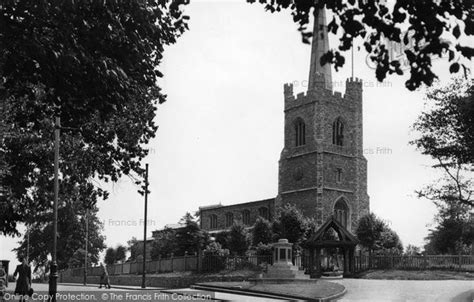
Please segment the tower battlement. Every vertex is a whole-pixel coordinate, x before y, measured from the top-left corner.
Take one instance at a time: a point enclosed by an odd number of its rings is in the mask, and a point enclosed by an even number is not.
[[[363,81],[362,79],[355,77],[351,77],[347,79],[346,78],[346,83],[352,83],[356,84],[357,83],[361,85],[362,85]]]
[[[293,87],[294,87],[292,83],[287,83],[285,84],[284,85],[284,93],[285,101],[287,98],[291,98],[295,97],[293,95]]]
[[[348,78],[346,81],[346,88],[344,98],[350,100],[359,104],[362,102],[362,97],[363,83],[362,79],[356,78]]]
[[[284,109],[287,110],[311,103],[318,102],[330,102],[342,106],[351,107],[359,105],[362,100],[362,80],[357,78],[346,80],[346,89],[345,94],[338,91],[331,91],[322,86],[320,87],[313,87],[313,89],[306,92],[301,92],[297,94],[294,94],[294,85],[291,83],[284,84],[284,99],[285,103]]]

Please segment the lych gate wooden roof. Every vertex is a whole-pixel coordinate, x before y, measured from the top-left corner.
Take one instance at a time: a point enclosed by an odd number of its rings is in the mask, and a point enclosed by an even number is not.
[[[346,229],[340,222],[336,220],[334,216],[331,216],[310,238],[308,241],[308,245],[314,247],[333,247],[354,246],[358,244],[359,240]],[[337,234],[339,240],[329,240],[324,238],[324,234],[332,228]]]

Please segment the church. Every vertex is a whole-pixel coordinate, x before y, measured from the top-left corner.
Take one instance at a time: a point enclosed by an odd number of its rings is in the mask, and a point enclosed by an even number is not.
[[[274,198],[225,206],[219,205],[204,206],[199,208],[201,228],[211,233],[217,233],[230,228],[234,223],[239,222],[250,228],[260,216],[271,221],[275,216],[277,207],[293,203],[305,216],[314,218],[320,227],[332,216],[350,232],[354,232],[359,218],[369,212],[369,197],[367,193],[367,161],[363,153],[363,109],[362,80],[355,78],[347,79],[345,93],[333,92],[331,69],[329,64],[321,66],[320,57],[329,50],[329,44],[325,11],[320,9],[315,23],[311,51],[309,80],[306,93],[294,95],[292,83],[283,85],[284,107],[284,145],[279,162],[279,174],[278,195]]]

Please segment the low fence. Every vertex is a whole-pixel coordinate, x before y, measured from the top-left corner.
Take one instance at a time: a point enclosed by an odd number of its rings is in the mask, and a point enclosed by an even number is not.
[[[145,269],[147,274],[155,274],[173,272],[202,272],[206,273],[224,271],[251,270],[266,272],[269,265],[273,265],[273,257],[269,255],[262,256],[258,255],[240,256],[221,256],[205,255],[206,256],[195,255],[187,256],[180,257],[171,257],[145,263]],[[371,255],[373,256],[359,254],[355,256],[354,261],[355,272],[360,272],[371,269],[426,270],[444,270],[467,271],[474,272],[474,256],[470,255],[437,255],[415,256],[385,255]],[[107,266],[108,273],[112,276],[119,275],[134,275],[143,273],[143,262],[126,262],[128,263],[116,264]],[[294,257],[293,263],[301,269],[309,268],[310,260],[308,255]],[[83,277],[84,273],[84,268],[75,268],[61,272],[62,276]],[[88,276],[100,276],[102,273],[102,267],[89,267],[87,271]]]
[[[145,261],[145,272],[149,274],[155,274],[173,272],[198,271],[200,263],[198,255],[185,255],[187,256],[165,258],[153,261]],[[119,264],[109,265],[107,267],[108,274],[113,276],[116,275],[143,274],[143,262],[127,262]],[[79,277],[84,275],[84,268],[74,268],[61,272],[64,274],[68,274],[74,277]],[[87,270],[87,276],[101,276],[103,271],[100,266],[96,267],[89,267]]]
[[[221,256],[205,255],[202,260],[202,271],[205,272],[233,271],[240,270],[256,270],[267,271],[268,266],[273,264],[273,259],[272,255],[260,255],[238,256]]]
[[[174,272],[194,272],[198,271],[207,273],[211,272],[245,270],[249,270],[266,271],[268,266],[274,263],[271,255],[267,256],[252,255],[248,256],[238,256],[192,255],[190,256],[163,258],[155,261],[147,261],[145,264],[145,270],[147,274],[154,274]],[[119,275],[131,275],[143,273],[143,262],[128,262],[120,264],[108,265],[107,270],[110,276]],[[80,277],[84,277],[84,268],[75,268],[62,271],[63,276]],[[103,271],[99,265],[98,267],[89,267],[87,270],[87,276],[101,276]]]
[[[467,271],[474,271],[474,256],[470,255],[435,255],[413,256],[387,255],[373,255],[369,257],[368,255],[359,255],[355,257],[355,268],[356,272],[359,272],[370,269],[387,269],[410,270],[444,270]]]

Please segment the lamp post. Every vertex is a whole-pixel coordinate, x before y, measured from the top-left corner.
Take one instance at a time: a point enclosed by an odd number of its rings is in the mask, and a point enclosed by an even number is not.
[[[85,251],[84,270],[84,285],[87,285],[87,267],[88,263],[87,259],[88,255],[88,226],[89,212],[89,208],[86,208],[85,221]]]
[[[30,232],[29,227],[27,224],[27,229],[26,233],[27,237],[27,252],[26,259],[28,264],[29,264],[30,248]]]
[[[148,163],[146,164],[145,177],[145,193],[144,191],[145,196],[144,215],[144,231],[143,252],[143,261],[142,266],[143,270],[142,275],[142,281],[141,288],[146,288],[146,245],[147,225],[147,212],[148,182]]]
[[[59,182],[59,156],[60,134],[60,118],[56,116],[55,121],[55,125],[54,160],[54,192],[53,215],[53,242],[52,259],[50,267],[49,286],[49,293],[50,301],[54,302],[56,301],[57,285],[58,274],[57,271],[57,249],[58,209]]]

